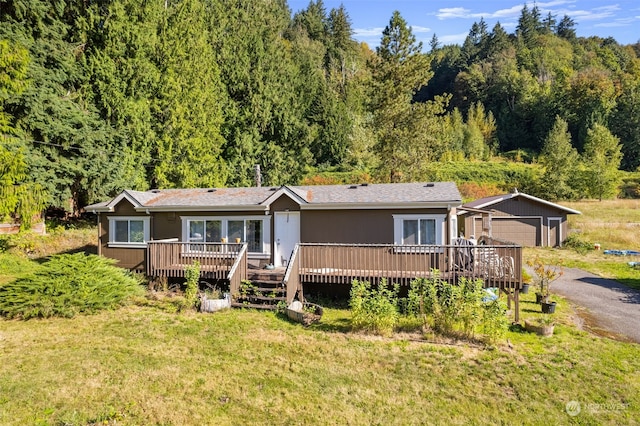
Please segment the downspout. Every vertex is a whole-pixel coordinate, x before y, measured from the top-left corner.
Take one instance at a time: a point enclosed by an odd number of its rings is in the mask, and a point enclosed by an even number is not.
[[[102,233],[101,220],[101,216],[99,212],[97,212],[97,220],[98,240],[98,247],[97,254],[101,256],[102,254],[102,244],[101,237]],[[96,213],[95,210],[94,213]]]

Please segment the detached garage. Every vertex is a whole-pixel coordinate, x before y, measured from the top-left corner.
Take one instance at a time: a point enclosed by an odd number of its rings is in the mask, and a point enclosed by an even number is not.
[[[516,191],[513,193],[483,198],[466,204],[459,208],[459,221],[463,226],[465,238],[487,236],[501,240],[508,241],[524,246],[561,246],[567,235],[568,230],[567,221],[567,214],[580,214],[580,212],[539,198]]]

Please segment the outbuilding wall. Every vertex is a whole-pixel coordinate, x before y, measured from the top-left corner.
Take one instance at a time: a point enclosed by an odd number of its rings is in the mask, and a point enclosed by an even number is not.
[[[516,197],[485,207],[492,212],[492,237],[509,241],[525,246],[555,246],[561,243],[568,235],[567,212],[523,197]],[[473,235],[477,238],[483,235],[483,224],[482,215],[478,213],[466,215],[464,221],[464,235],[468,238]]]

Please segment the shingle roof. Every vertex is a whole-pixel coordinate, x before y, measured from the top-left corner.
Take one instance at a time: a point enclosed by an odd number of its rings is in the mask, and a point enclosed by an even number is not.
[[[112,207],[125,197],[138,203],[140,208],[156,209],[181,208],[237,208],[266,205],[268,199],[282,193],[289,194],[303,205],[325,205],[337,208],[357,204],[383,204],[387,205],[413,203],[450,203],[459,204],[462,198],[454,182],[437,182],[435,183],[411,183],[303,186],[262,187],[193,189],[173,189],[153,190],[145,192],[126,190],[117,197],[107,202],[87,206],[85,210],[104,210]]]
[[[512,193],[482,198],[465,204],[461,207],[467,207],[477,209],[483,209],[510,199],[521,197],[546,205],[571,214],[582,214],[579,211],[533,196],[524,193],[516,192]]]
[[[383,184],[345,185],[303,186],[298,188],[308,193],[307,202],[312,203],[326,204],[335,203],[386,203],[390,204],[401,203],[430,202],[440,202],[461,201],[461,197],[454,182],[438,182],[436,183],[405,183]]]

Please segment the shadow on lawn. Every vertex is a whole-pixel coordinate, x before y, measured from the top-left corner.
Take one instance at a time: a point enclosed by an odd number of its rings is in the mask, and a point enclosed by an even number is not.
[[[97,255],[98,250],[97,245],[93,244],[87,244],[82,246],[51,254],[52,255],[37,257],[32,260],[40,264],[47,262],[50,258],[52,256],[66,254],[71,254],[84,253],[87,255]]]

